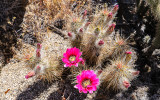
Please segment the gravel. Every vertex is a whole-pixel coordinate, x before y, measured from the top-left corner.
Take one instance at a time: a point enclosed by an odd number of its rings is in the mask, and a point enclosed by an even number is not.
[[[34,77],[27,79],[25,79],[25,75],[31,70],[29,67],[26,67],[26,63],[23,61],[17,61],[17,60],[13,58],[10,63],[3,67],[0,76],[0,100],[27,100],[27,98],[38,100],[46,100],[46,98],[48,98],[50,94],[58,90],[58,82],[55,82],[51,83],[45,82]],[[47,45],[49,49],[47,49],[47,54],[53,53],[58,57],[62,56],[62,53],[66,51],[66,47],[67,49],[69,46],[69,42],[67,42],[67,40],[64,42],[63,38],[56,34],[50,33],[48,33],[49,38],[43,40],[42,45]],[[7,91],[8,89],[8,93]]]

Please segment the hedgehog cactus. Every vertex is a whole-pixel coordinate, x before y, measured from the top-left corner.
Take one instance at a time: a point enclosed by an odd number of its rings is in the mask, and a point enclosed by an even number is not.
[[[70,30],[73,32],[68,32],[68,35],[71,39],[71,45],[74,47],[80,48],[83,37],[82,38],[83,33],[85,33],[90,23],[91,22],[86,22],[87,11],[85,9],[83,16],[79,18],[75,18],[74,20],[74,17],[72,21],[74,22],[71,22],[72,29]]]
[[[33,70],[28,73],[25,77],[27,79],[37,74],[38,73],[42,72],[44,69],[42,66],[36,65],[39,64],[41,61],[42,56],[41,58],[41,50],[42,52],[41,48],[42,50],[42,46],[39,42],[37,45],[36,52],[36,56],[34,57],[33,55],[33,61],[34,61],[32,65],[32,66],[29,67],[35,68]],[[28,63],[29,63],[29,62],[28,61]]]
[[[107,43],[107,39],[113,32],[114,34],[115,23],[113,23],[113,19],[114,19],[118,9],[118,5],[114,5],[114,7],[109,10],[107,9],[109,8],[105,7],[101,10],[97,10],[93,16],[93,20],[88,18],[89,14],[87,17],[87,10],[85,10],[83,15],[79,17],[78,15],[76,19],[74,15],[74,17],[70,17],[73,18],[73,22],[71,22],[72,29],[70,30],[73,32],[68,32],[68,36],[70,37],[71,41],[71,45],[74,47],[80,48],[81,49],[83,53],[83,57],[88,65],[96,66],[96,65],[100,63],[98,61],[100,53],[101,55],[101,50],[103,46],[103,45]],[[91,21],[88,21],[89,20]]]
[[[125,90],[131,86],[130,82],[140,73],[134,69],[134,65],[135,57],[134,50],[128,45],[127,40],[120,36],[120,34],[115,34],[114,30],[116,25],[113,21],[119,8],[117,4],[109,8],[105,6],[101,9],[97,9],[91,16],[88,10],[84,10],[82,14],[76,14],[78,13],[73,11],[73,13],[69,15],[68,14],[69,18],[66,30],[60,30],[60,32],[66,33],[70,42],[71,47],[68,48],[61,58],[62,64],[60,61],[54,60],[46,56],[51,56],[49,55],[45,55],[45,51],[42,47],[41,44],[37,44],[36,55],[34,59],[38,59],[32,71],[27,74],[26,79],[33,76],[39,74],[43,77],[48,79],[49,81],[56,77],[61,75],[62,71],[56,69],[60,68],[70,67],[67,69],[71,69],[71,78],[74,78],[74,83],[78,83],[74,86],[81,92],[85,93],[89,92],[90,93],[97,90],[98,85],[102,83],[104,87],[108,89],[112,88],[114,90]],[[107,57],[109,61],[110,59],[110,64],[103,65],[104,61],[105,63]],[[124,58],[122,59],[114,59],[116,58]]]
[[[29,67],[34,68],[36,65],[37,64],[40,62],[43,55],[42,53],[41,55],[42,49],[42,47],[40,43],[38,43],[36,47],[36,50],[32,50],[28,51],[32,53],[28,53],[26,53],[28,54],[24,56],[26,57],[24,57],[26,62]],[[32,52],[37,52],[35,53]]]
[[[108,88],[112,88],[114,90],[125,90],[131,86],[130,82],[137,76],[138,76],[139,72],[134,69],[135,54],[133,49],[128,45],[127,39],[124,38],[119,35],[121,34],[115,34],[114,30],[116,25],[113,21],[117,13],[118,7],[119,7],[116,3],[109,11],[107,7],[105,7],[100,10],[97,10],[94,15],[93,13],[93,18],[91,19],[88,18],[87,11],[85,10],[83,15],[74,19],[78,19],[77,20],[72,22],[71,25],[73,28],[71,32],[68,32],[68,36],[71,41],[71,43],[72,47],[76,46],[76,47],[81,49],[83,59],[85,59],[85,64],[86,62],[85,70],[90,69],[96,70],[97,71],[97,75],[100,79],[104,87],[105,86],[108,90]],[[105,67],[103,71],[95,68],[101,67],[101,64],[106,61],[105,60],[106,58],[110,59],[111,63],[110,65],[105,65]],[[76,76],[79,75],[78,73],[83,71],[81,67],[84,67],[84,66],[77,66],[81,69],[77,70],[76,70],[75,66],[74,72],[72,68],[72,76]],[[78,88],[81,92],[83,88],[77,87],[75,88]],[[113,59],[115,58],[124,58],[122,59]],[[132,53],[132,51],[134,53],[134,57]],[[83,91],[86,93],[87,91],[88,90]]]
[[[41,78],[45,80],[47,80],[51,82],[53,80],[57,79],[59,76],[60,78],[60,76],[62,72],[61,70],[62,70],[59,65],[60,65],[58,61],[58,60],[50,58],[48,58],[43,54],[45,54],[41,44],[39,42],[37,45],[36,51],[36,55],[37,56],[33,57],[33,61],[36,61],[32,64],[31,68],[32,68],[34,69],[30,71],[25,77],[27,79],[36,75]],[[51,61],[52,60],[54,61]]]
[[[133,58],[129,58],[131,57],[131,54],[126,54],[126,57],[123,59],[118,59],[111,61],[111,64],[106,66],[105,70],[103,71],[101,76],[102,78],[103,84],[106,88],[107,89],[122,90],[126,90],[131,86],[130,82],[136,77],[137,77],[139,73],[140,72],[134,69],[134,64],[128,62]]]

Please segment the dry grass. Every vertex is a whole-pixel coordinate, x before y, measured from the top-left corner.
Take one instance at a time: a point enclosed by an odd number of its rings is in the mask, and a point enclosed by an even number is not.
[[[46,33],[48,30],[48,25],[52,25],[54,26],[57,21],[61,21],[63,21],[66,23],[64,24],[62,23],[59,25],[59,22],[58,23],[58,24],[60,27],[65,28],[65,26],[68,27],[69,20],[71,15],[73,15],[73,12],[78,12],[78,10],[85,9],[85,7],[83,7],[86,2],[89,2],[86,0],[82,1],[70,0],[30,0],[29,3],[29,4],[26,8],[26,12],[24,18],[24,19],[21,26],[23,27],[23,31],[26,35],[27,34],[29,33],[34,35],[38,40],[38,41],[42,41],[44,36],[47,35],[43,33]],[[73,6],[76,5],[75,9]],[[72,9],[74,8],[74,10]]]

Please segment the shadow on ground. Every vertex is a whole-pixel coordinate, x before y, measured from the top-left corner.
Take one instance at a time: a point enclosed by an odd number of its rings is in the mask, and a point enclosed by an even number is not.
[[[28,86],[28,88],[24,91],[19,94],[16,99],[17,100],[32,100],[36,98],[42,93],[46,90],[53,84],[54,84],[54,82],[50,83],[46,81],[42,80],[40,80],[36,82],[32,85]]]
[[[11,57],[12,58],[14,54],[14,48],[18,48],[19,46],[17,42],[18,42],[17,39],[20,38],[20,34],[22,30],[20,30],[22,29],[18,26],[22,23],[25,12],[25,8],[28,2],[28,0],[1,0],[0,3],[0,53],[1,51],[3,55],[0,55],[0,56],[4,56],[4,64],[8,63]]]

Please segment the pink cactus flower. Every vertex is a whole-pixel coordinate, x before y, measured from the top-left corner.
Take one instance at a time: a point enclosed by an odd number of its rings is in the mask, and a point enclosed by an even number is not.
[[[99,79],[98,79],[96,74],[95,74],[93,70],[85,70],[83,71],[82,71],[81,75],[78,75],[77,78],[77,82],[78,84],[74,86],[74,87],[78,89],[81,94],[81,92],[85,93],[89,92],[90,93],[94,93],[92,92],[97,90],[97,86],[99,85]]]
[[[35,72],[34,71],[30,71],[25,77],[27,79],[35,75]]]
[[[67,49],[66,53],[63,54],[64,58],[61,60],[65,63],[64,67],[69,67],[74,66],[78,67],[78,63],[81,62],[83,62],[83,59],[79,57],[82,55],[82,51],[81,53],[80,50],[78,48],[74,47],[75,48],[71,48]]]

